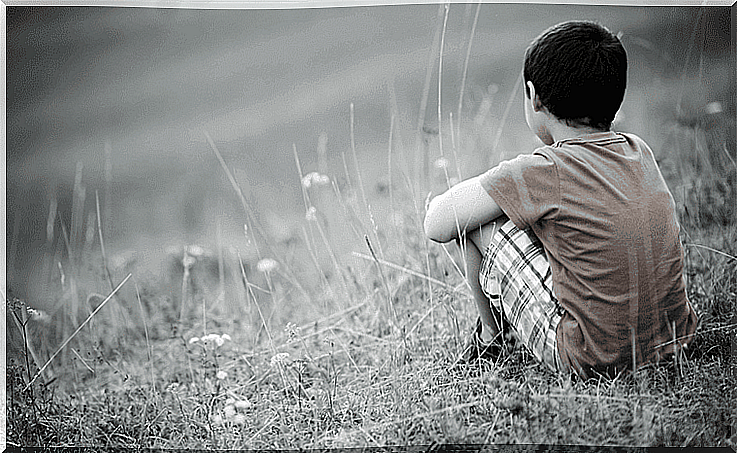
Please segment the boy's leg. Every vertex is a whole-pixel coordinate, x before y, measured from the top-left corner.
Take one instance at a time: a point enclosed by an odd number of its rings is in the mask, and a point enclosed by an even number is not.
[[[479,284],[483,291],[502,313],[504,320],[512,326],[519,341],[523,344],[541,361],[554,370],[560,369],[559,356],[557,349],[556,332],[563,310],[552,291],[552,276],[547,257],[541,243],[531,231],[520,230],[508,219],[502,218],[494,225],[485,226],[480,230],[477,244],[484,250],[479,277]]]
[[[466,264],[467,280],[476,304],[482,326],[482,331],[480,334],[480,339],[488,344],[495,339],[501,330],[502,324],[501,319],[501,315],[496,308],[492,306],[489,299],[483,290],[480,284],[479,277],[483,256],[475,242],[469,238],[464,238],[463,242],[459,245],[463,248]]]

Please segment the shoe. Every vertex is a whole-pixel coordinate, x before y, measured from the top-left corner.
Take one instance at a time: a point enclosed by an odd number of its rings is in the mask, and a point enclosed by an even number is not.
[[[480,337],[482,330],[482,323],[480,317],[476,321],[476,326],[469,339],[468,343],[463,352],[460,362],[465,363],[471,363],[481,359],[486,360],[496,361],[504,350],[503,345],[498,342],[496,338],[491,343],[485,343]]]

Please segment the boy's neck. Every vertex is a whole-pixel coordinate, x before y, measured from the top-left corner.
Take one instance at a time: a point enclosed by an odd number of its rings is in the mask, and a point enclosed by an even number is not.
[[[570,139],[578,138],[595,133],[608,132],[608,130],[604,130],[582,126],[584,127],[569,126],[562,121],[558,120],[559,121],[550,122],[547,126],[548,131],[552,139],[553,143],[559,142]]]

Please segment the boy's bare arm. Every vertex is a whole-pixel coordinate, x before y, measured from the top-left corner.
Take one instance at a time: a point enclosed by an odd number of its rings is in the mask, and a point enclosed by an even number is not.
[[[478,176],[464,181],[454,186],[444,193],[434,198],[429,205],[424,222],[425,233],[433,241],[444,243],[459,238],[463,232],[469,232],[477,229],[502,215],[503,211],[481,185]]]

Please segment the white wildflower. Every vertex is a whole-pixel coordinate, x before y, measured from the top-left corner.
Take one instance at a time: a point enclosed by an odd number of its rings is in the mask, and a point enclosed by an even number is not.
[[[444,157],[440,157],[434,162],[434,166],[439,169],[446,169],[449,163],[448,159]]]
[[[227,372],[223,371],[224,370],[219,370],[216,375],[217,379],[219,380],[223,380],[227,378]]]
[[[240,400],[235,402],[235,408],[238,409],[244,409],[248,408],[252,406],[252,404],[249,400],[245,399],[246,400]]]
[[[302,179],[302,185],[306,188],[310,188],[313,184],[317,186],[322,186],[330,184],[330,179],[327,175],[323,175],[317,172],[312,172],[305,175]]]
[[[278,268],[278,262],[271,258],[264,258],[259,261],[256,266],[258,271],[266,273],[273,271]]]
[[[232,419],[232,422],[235,424],[241,425],[245,424],[246,419],[244,415],[242,414],[235,414]]]
[[[200,341],[200,338],[196,337],[192,337],[189,341],[189,344],[192,344]]]
[[[330,184],[330,178],[326,175],[318,175],[315,179],[314,181],[316,184],[321,186]]]
[[[283,364],[287,361],[289,357],[289,353],[285,352],[281,353],[278,353],[271,358],[270,365],[273,367],[277,365],[278,364]]]
[[[233,417],[236,413],[234,406],[230,405],[226,405],[224,409],[224,413],[225,417],[229,419]]]
[[[210,334],[203,336],[201,339],[202,342],[206,343],[210,343],[214,341],[216,339],[214,338],[220,337],[216,334]]]
[[[723,112],[723,108],[721,103],[717,101],[713,101],[706,105],[705,109],[706,113],[711,115]]]
[[[205,254],[205,250],[202,246],[196,245],[190,245],[186,247],[186,252],[190,255],[194,256],[195,257],[203,256]]]
[[[285,328],[285,332],[289,333],[288,334],[288,338],[287,342],[290,343],[294,341],[299,337],[299,333],[301,329],[300,327],[295,324],[291,322],[288,322]]]
[[[185,253],[183,258],[182,263],[185,268],[189,268],[190,267],[196,263],[196,258],[186,253]]]
[[[223,334],[222,333],[221,338],[228,341],[231,341],[231,337],[227,334]]]
[[[303,177],[301,182],[303,186],[303,187],[308,188],[311,186],[312,182],[312,173],[309,173]]]
[[[317,211],[315,207],[311,206],[307,211],[305,215],[306,220],[309,221],[314,221],[318,220],[316,215]]]

